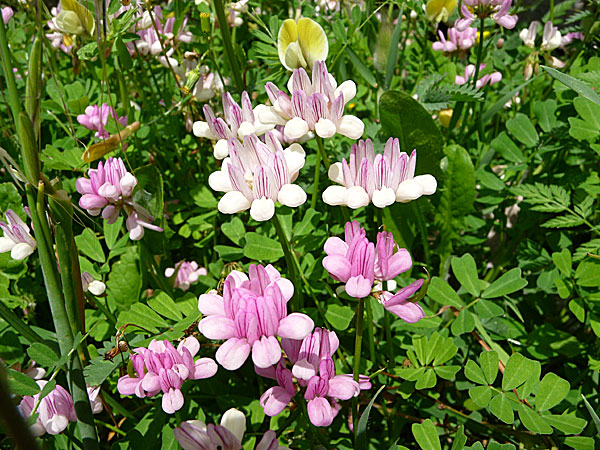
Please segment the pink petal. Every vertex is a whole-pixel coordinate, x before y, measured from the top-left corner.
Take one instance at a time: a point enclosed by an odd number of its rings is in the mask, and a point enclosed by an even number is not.
[[[209,293],[200,295],[199,300],[198,307],[200,311],[203,315],[214,315],[225,316],[224,305],[223,307],[224,302],[222,297],[216,294]]]
[[[123,395],[132,395],[135,393],[137,385],[141,382],[139,378],[132,378],[128,376],[124,376],[119,379],[117,387],[120,394]]]
[[[334,254],[336,255],[326,256],[323,260],[323,266],[336,281],[346,282],[350,276],[351,272],[351,265],[345,256]]]
[[[212,359],[208,358],[199,358],[194,364],[193,370],[190,374],[190,379],[204,379],[209,378],[215,375],[218,369],[217,364]]]
[[[347,400],[358,395],[360,390],[359,384],[355,381],[350,378],[342,376],[337,376],[329,380],[328,396],[331,397],[342,400]]]
[[[346,284],[345,289],[348,295],[358,299],[367,297],[371,293],[372,283],[369,279],[363,277],[362,274],[356,276],[349,279]]]
[[[171,388],[168,392],[163,395],[162,402],[162,407],[165,412],[169,414],[172,414],[182,408],[184,402],[184,398],[180,390]]]
[[[199,330],[204,336],[210,339],[228,339],[235,336],[235,323],[230,319],[224,316],[209,316],[202,319],[199,324]]]
[[[284,338],[299,340],[303,339],[310,334],[314,327],[314,321],[308,316],[301,313],[292,313],[281,320],[277,331],[277,335]]]
[[[309,401],[307,407],[310,420],[315,426],[327,426],[331,425],[336,414],[336,412],[331,406],[328,400],[321,397],[317,397]]]
[[[287,392],[283,387],[276,386],[267,390],[260,398],[260,404],[263,408],[266,415],[271,416],[275,416],[282,412],[292,399],[293,395]]]
[[[281,358],[281,348],[277,339],[273,336],[262,336],[259,340],[255,341],[252,347],[252,358],[255,365],[260,368],[265,368],[276,364]]]
[[[324,247],[325,253],[329,256],[334,255],[338,255],[345,256],[348,249],[348,245],[344,241],[338,237],[329,237],[325,243]]]
[[[248,357],[251,348],[246,339],[230,338],[218,349],[215,356],[217,361],[227,370],[235,370],[242,366]]]

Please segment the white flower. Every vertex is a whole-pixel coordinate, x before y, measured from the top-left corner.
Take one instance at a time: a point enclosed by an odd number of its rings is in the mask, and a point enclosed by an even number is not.
[[[529,27],[521,31],[519,36],[526,46],[534,49],[537,32],[538,22],[536,21],[532,21]]]
[[[106,285],[101,281],[95,280],[91,274],[87,272],[83,272],[81,275],[82,281],[82,287],[84,292],[89,292],[95,296],[103,295],[106,289]]]
[[[557,28],[553,26],[552,22],[548,21],[545,25],[542,39],[541,50],[544,51],[551,51],[557,48],[561,45],[562,40],[561,35]]]
[[[4,236],[0,238],[0,253],[11,251],[11,257],[16,260],[22,260],[34,252],[36,246],[36,242],[30,234],[30,229],[17,215],[13,210],[9,209],[5,212],[5,217],[8,223],[0,220],[0,228],[4,231]]]

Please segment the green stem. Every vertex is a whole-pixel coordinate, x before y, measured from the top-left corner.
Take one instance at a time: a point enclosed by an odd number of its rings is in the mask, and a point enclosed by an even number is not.
[[[0,54],[2,61],[5,78],[7,83],[8,99],[9,104],[15,125],[18,132],[18,120],[21,109],[21,100],[16,87],[15,79],[10,62],[11,60],[11,56],[6,35],[6,30],[4,22],[0,20]]]
[[[311,200],[311,205],[310,205],[312,209],[316,209],[317,199],[319,195],[319,187],[320,169],[322,157],[319,150],[316,155],[315,170],[314,175],[313,188],[313,192]]]
[[[23,337],[31,343],[38,342],[43,343],[43,339],[27,324],[16,314],[2,302],[0,300],[0,317],[4,320],[16,331]]]
[[[427,229],[425,223],[423,219],[422,210],[420,205],[418,201],[414,203],[415,215],[417,218],[417,224],[418,226],[425,257],[426,266],[430,267],[430,258],[431,260],[430,254],[429,243],[427,239]]]
[[[366,311],[367,325],[368,340],[370,360],[374,363],[378,360],[377,355],[375,351],[375,331],[374,333],[375,325],[373,319],[373,315],[372,311],[371,302],[367,300],[365,307]]]
[[[359,380],[361,355],[361,351],[363,336],[364,306],[365,298],[358,299],[358,304],[356,312],[356,326],[355,347],[353,363],[353,378],[357,383]],[[355,437],[358,429],[358,398],[354,396],[352,404],[352,414],[353,426]]]
[[[235,85],[239,92],[243,91],[245,87],[234,51],[233,50],[229,26],[226,19],[222,0],[214,0],[213,4],[221,32],[225,51],[235,84]]]
[[[325,152],[323,139],[319,136],[316,136],[316,140],[318,149],[318,151],[327,171],[328,171],[331,164],[328,157],[327,153]]]
[[[389,363],[388,365],[389,369],[393,369],[395,366],[395,355],[392,338],[391,331],[390,313],[384,310],[384,324],[386,340],[388,349],[389,359]]]
[[[291,248],[289,240],[286,236],[276,212],[273,217],[273,223],[284,252],[284,255],[289,272],[289,274],[295,287],[293,301],[294,310],[299,311],[302,305],[302,290],[297,278],[297,274],[296,267],[294,263],[293,251]]]

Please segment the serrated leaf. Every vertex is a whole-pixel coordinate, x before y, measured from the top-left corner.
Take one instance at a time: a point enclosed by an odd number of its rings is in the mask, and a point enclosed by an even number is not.
[[[521,403],[519,403],[517,409],[519,417],[524,427],[531,431],[535,433],[542,434],[552,434],[552,429],[540,415],[532,409]]]
[[[475,260],[468,252],[461,257],[452,257],[451,264],[454,275],[465,290],[475,297],[479,296],[480,291],[480,287]]]
[[[449,305],[457,308],[461,308],[464,306],[464,302],[460,298],[456,292],[449,284],[438,277],[433,277],[429,286],[427,293],[429,297],[441,305]]]
[[[476,405],[482,408],[487,407],[491,399],[492,395],[492,391],[490,387],[486,385],[487,386],[477,386],[469,389],[469,396]]]
[[[514,414],[511,402],[503,393],[499,393],[490,401],[489,406],[490,411],[495,415],[498,419],[507,424],[512,424],[514,421]]]
[[[582,218],[572,215],[563,215],[565,216],[560,216],[549,220],[543,223],[541,226],[547,228],[569,228],[577,226],[584,224],[584,220]]]
[[[534,362],[526,358],[519,353],[514,353],[509,359],[505,367],[504,375],[502,381],[502,391],[509,391],[520,386],[522,384],[527,380],[534,369]]]
[[[420,424],[416,423],[412,425],[412,432],[416,440],[420,447],[424,450],[441,450],[441,446],[438,435],[436,427],[430,419],[426,419],[423,423]]]
[[[519,290],[527,286],[527,281],[521,277],[521,268],[513,268],[504,274],[490,285],[482,294],[482,298],[495,298],[510,294]]]
[[[480,366],[483,373],[488,384],[493,384],[497,376],[499,368],[499,361],[498,354],[494,351],[488,351],[480,353]]]

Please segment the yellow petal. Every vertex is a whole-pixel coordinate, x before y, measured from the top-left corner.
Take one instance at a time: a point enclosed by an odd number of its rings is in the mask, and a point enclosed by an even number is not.
[[[426,15],[428,19],[436,22],[447,21],[450,15],[456,10],[457,4],[457,0],[429,0],[426,5]]]
[[[75,0],[60,0],[62,12],[66,11],[75,13],[79,22],[79,27],[77,32],[70,31],[65,29],[65,31],[71,34],[82,34],[86,33],[92,35],[95,28],[95,22],[93,14],[82,4]],[[70,22],[71,28],[75,28],[72,22]],[[61,28],[59,24],[59,29]]]
[[[289,70],[291,70],[302,67],[306,67],[307,65],[306,61],[303,56],[299,44],[296,42],[291,42],[287,48],[285,55],[285,61],[284,66]]]
[[[297,28],[298,32],[298,41],[308,69],[311,70],[315,61],[322,61],[326,60],[328,53],[328,42],[327,37],[322,27],[316,22],[309,18],[301,18],[298,22]]]
[[[279,31],[278,36],[278,49],[279,57],[281,62],[287,70],[292,70],[297,67],[291,67],[287,66],[285,61],[287,48],[292,42],[296,42],[298,38],[297,27],[296,22],[292,19],[286,19],[283,23]]]
[[[84,29],[81,23],[77,14],[73,11],[61,11],[56,18],[56,25],[60,31],[66,34],[83,34]]]
[[[89,146],[83,153],[82,158],[86,163],[89,163],[100,158],[109,152],[115,150],[120,146],[121,142],[128,138],[131,134],[139,129],[140,123],[136,121],[118,133],[101,142]]]

